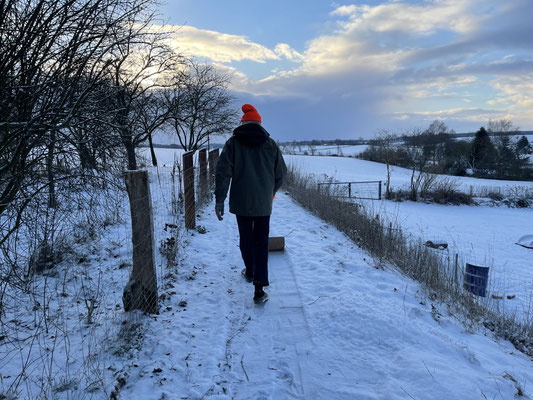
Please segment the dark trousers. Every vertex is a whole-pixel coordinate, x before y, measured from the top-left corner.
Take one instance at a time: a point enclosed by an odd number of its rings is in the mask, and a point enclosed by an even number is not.
[[[236,215],[240,237],[240,248],[243,260],[246,267],[246,274],[254,278],[253,283],[256,285],[269,286],[268,275],[268,258],[269,226],[270,216],[252,217],[242,216]]]

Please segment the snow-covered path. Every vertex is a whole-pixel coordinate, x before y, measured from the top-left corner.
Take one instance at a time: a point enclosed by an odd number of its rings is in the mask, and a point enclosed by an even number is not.
[[[238,247],[238,233],[234,216],[227,214],[222,222],[216,221],[211,204],[198,221],[207,231],[206,235],[193,232],[183,234],[188,244],[183,253],[177,280],[163,289],[169,297],[162,306],[162,313],[145,325],[144,344],[120,394],[123,399],[325,399],[512,399],[520,390],[528,396],[533,375],[533,363],[506,341],[495,341],[488,332],[467,332],[464,327],[448,315],[444,307],[430,300],[416,283],[393,271],[377,269],[371,259],[338,231],[296,205],[287,195],[280,193],[276,199],[271,225],[271,236],[286,236],[286,252],[271,254],[269,266],[271,282],[270,299],[265,305],[255,306],[252,301],[253,287],[241,277],[242,262]]]
[[[244,318],[230,344],[231,366],[232,371],[241,371],[240,379],[232,383],[232,394],[237,398],[256,398],[262,393],[267,398],[302,398],[310,391],[309,384],[302,373],[313,345],[311,332],[305,317],[299,289],[296,283],[292,265],[285,255],[273,255],[270,260],[270,278],[272,282],[269,292],[271,297],[268,303],[257,305],[245,300]]]

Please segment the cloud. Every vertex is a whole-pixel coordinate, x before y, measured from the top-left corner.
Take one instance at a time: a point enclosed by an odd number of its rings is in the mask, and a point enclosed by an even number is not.
[[[360,6],[352,5],[339,7],[332,12],[331,16],[349,16],[349,22],[340,22],[340,27],[349,32],[360,32],[364,31],[383,32],[403,32],[411,34],[426,35],[431,34],[440,29],[450,30],[461,33],[469,32],[477,28],[478,22],[472,15],[469,8],[472,1],[455,0],[435,1],[420,4],[411,4],[404,2],[391,2],[372,7],[367,5]]]
[[[172,39],[173,44],[180,50],[190,55],[209,59],[215,62],[226,63],[233,61],[249,60],[260,63],[264,63],[268,60],[278,60],[279,56],[273,51],[264,46],[252,42],[243,36],[226,34],[214,31],[198,29],[190,26],[185,26],[181,27],[169,27],[169,29],[177,30]]]
[[[491,83],[494,88],[500,92],[500,96],[490,102],[492,104],[503,104],[510,105],[513,110],[531,113],[533,109],[533,73],[525,76],[520,76],[508,77],[504,79],[493,80]]]
[[[515,115],[503,110],[498,110],[478,108],[463,108],[456,108],[428,111],[404,113],[393,113],[393,119],[401,123],[403,127],[410,128],[415,127],[422,128],[428,126],[433,120],[440,120],[444,121],[451,127],[458,126],[462,126],[461,131],[471,131],[485,125],[490,119],[510,119],[516,122]]]
[[[278,56],[283,57],[284,57],[289,60],[294,61],[302,61],[303,57],[302,54],[298,53],[297,51],[293,49],[287,44],[283,43],[278,43],[275,48],[274,51]]]
[[[414,5],[403,2],[391,2],[376,7],[351,5],[337,7],[330,15],[340,20],[335,31],[312,39],[303,53],[302,64],[290,71],[280,71],[265,79],[251,84],[250,91],[279,99],[291,95],[314,103],[308,107],[323,113],[340,106],[362,126],[387,127],[398,121],[406,123],[427,122],[437,118],[446,119],[458,125],[457,131],[485,123],[489,118],[513,118],[523,125],[533,125],[533,87],[525,81],[533,82],[533,42],[523,33],[531,31],[531,24],[520,15],[531,15],[533,4],[518,0],[510,4],[493,0],[436,0]],[[443,30],[452,34],[442,36]],[[470,104],[468,108],[461,107],[466,103]]]
[[[279,43],[272,49],[249,40],[246,36],[232,35],[210,30],[205,30],[190,26],[181,26],[165,25],[163,26],[154,26],[153,29],[171,34],[170,44],[180,52],[190,56],[208,59],[216,63],[229,63],[233,61],[240,61],[247,60],[259,63],[264,63],[271,60],[278,60],[285,59],[296,62],[301,61],[302,55],[285,43]]]

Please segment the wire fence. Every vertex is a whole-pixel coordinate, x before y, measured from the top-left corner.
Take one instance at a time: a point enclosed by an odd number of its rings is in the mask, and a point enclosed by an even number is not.
[[[196,210],[203,206],[211,197],[215,163],[211,162],[216,155],[211,153],[193,157],[193,180],[188,183],[184,182],[183,160],[179,158],[169,167],[149,167],[143,172],[134,172],[141,178],[128,182],[128,173],[122,175],[120,167],[110,172],[99,171],[89,178],[81,173],[57,184],[55,208],[48,207],[46,191],[26,208],[20,229],[2,245],[0,253],[0,343],[0,398],[56,398],[63,395],[82,398],[89,393],[106,398],[112,392],[119,372],[106,369],[118,360],[125,360],[139,348],[142,336],[138,330],[144,319],[144,312],[157,313],[162,299],[177,276],[180,246],[186,233],[185,222],[185,193],[191,188],[197,195],[192,198]],[[2,215],[0,231],[9,221]]]
[[[516,184],[518,185],[506,186],[499,186],[477,185],[476,186],[470,185],[468,189],[471,196],[478,197],[493,197],[495,194],[504,197],[518,198],[533,199],[533,187],[529,186],[522,185]]]
[[[142,255],[142,264],[144,268],[152,253],[154,262],[153,278],[150,271],[142,273],[141,279],[147,280],[144,286],[152,287],[154,281],[158,288],[168,285],[168,279],[172,279],[175,275],[178,262],[178,256],[181,239],[187,229],[196,229],[196,212],[208,202],[212,196],[216,163],[218,159],[218,149],[209,152],[203,150],[196,153],[185,153],[182,158],[176,158],[172,166],[154,167],[147,168],[150,203],[141,205],[131,203],[132,209],[139,208],[140,212],[151,218],[154,224],[151,230],[148,222],[142,223],[139,228],[142,236],[152,232],[152,247],[149,240],[145,240],[134,246],[134,259],[137,246],[142,246],[137,252]],[[140,293],[144,299],[154,303],[147,306],[146,311],[157,307],[156,299],[148,293]],[[131,279],[125,291],[129,297],[133,288]],[[132,225],[132,239],[136,236],[135,229]]]

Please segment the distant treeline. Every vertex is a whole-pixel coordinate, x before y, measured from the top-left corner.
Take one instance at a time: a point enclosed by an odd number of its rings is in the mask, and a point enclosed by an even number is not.
[[[458,138],[471,137],[463,134],[459,136],[453,132],[441,121],[435,121],[425,130],[416,129],[400,136],[387,131],[382,131],[373,139],[369,141],[369,147],[358,156],[364,159],[407,168],[420,173],[434,173],[461,176],[467,175],[485,178],[517,180],[533,180],[533,167],[529,159],[533,153],[533,148],[524,132],[518,131],[509,120],[490,120],[486,128],[482,127],[473,134],[473,140],[458,140]]]
[[[313,140],[295,141],[297,140],[280,142],[281,145],[286,146],[294,145],[299,146],[334,146],[365,145],[369,145],[375,143],[375,138],[366,139],[362,138],[356,139],[335,139]],[[533,131],[515,131],[513,132],[488,132],[490,136],[502,135],[505,136],[533,136]],[[477,132],[458,133],[451,131],[447,133],[451,139],[474,138]],[[403,141],[403,135],[397,135],[393,140],[393,142],[399,143]]]

